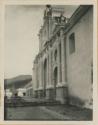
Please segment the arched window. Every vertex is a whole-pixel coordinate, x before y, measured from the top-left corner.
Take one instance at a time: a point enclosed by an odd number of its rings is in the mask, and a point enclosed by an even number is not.
[[[69,50],[70,54],[74,53],[75,51],[75,33],[72,33],[69,37]]]
[[[57,50],[55,50],[54,55],[54,60],[57,61]]]
[[[45,59],[44,64],[44,96],[46,96],[46,89],[47,77],[47,59]]]
[[[58,81],[58,71],[57,66],[54,70],[54,84],[56,85]]]
[[[56,99],[56,87],[58,80],[58,69],[59,68],[55,67],[54,72],[54,99]]]

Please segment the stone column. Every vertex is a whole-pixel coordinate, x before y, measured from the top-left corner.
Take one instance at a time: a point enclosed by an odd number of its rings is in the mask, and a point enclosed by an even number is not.
[[[34,61],[33,70],[32,68],[32,73],[33,85],[33,89],[35,90],[36,77],[35,72],[35,63]]]
[[[51,82],[52,86],[54,86],[53,75],[53,51],[51,49]]]
[[[41,78],[42,73],[41,64],[41,59],[40,57],[39,64],[39,68],[40,72],[39,70],[40,74],[40,77],[39,75],[40,81],[40,88],[42,85],[42,78],[41,80],[42,76]]]
[[[39,79],[40,84],[39,89],[40,87],[39,94],[40,98],[41,98],[41,94],[42,84],[42,60],[40,56],[39,63],[39,76],[40,74]]]
[[[59,42],[57,48],[58,60],[58,85],[61,81],[60,80],[60,72],[61,74],[60,69],[60,55],[61,57],[60,53]]]
[[[48,86],[48,81],[49,83],[48,79],[48,75],[49,67],[48,69],[49,62],[48,53],[47,55],[47,80],[45,81],[47,81],[46,85]]]
[[[35,78],[35,84],[34,82],[35,86],[35,89],[37,89],[37,64],[35,64],[35,72],[34,70]]]
[[[37,63],[37,77],[36,75],[37,81],[37,90],[39,86],[39,63]]]
[[[40,92],[41,80],[41,76],[40,78],[41,73],[40,70],[41,72],[40,67],[40,59],[39,57],[38,64],[38,84],[39,82],[38,87],[38,96],[40,99]]]
[[[35,72],[35,96],[38,97],[37,94],[38,82],[38,63],[36,61]]]
[[[38,99],[40,97],[39,93],[40,81],[40,70],[39,59],[38,59],[37,72],[37,93]]]
[[[33,74],[33,78],[34,82],[33,80],[34,93],[34,97],[36,97],[36,85],[37,87],[36,83],[37,84],[36,71],[36,62],[34,62]]]
[[[44,89],[43,84],[44,80],[43,79],[44,75],[43,77],[44,74],[43,73],[44,68],[43,70],[43,59],[44,58],[40,57],[40,90],[41,88],[40,93],[41,97],[42,95],[42,90]]]
[[[51,85],[51,48],[49,51],[49,85]]]
[[[64,39],[63,30],[62,28],[60,33],[61,41],[61,61],[62,59],[61,63],[61,67],[62,71],[61,70],[62,74],[62,83],[65,84],[66,80],[66,74],[65,72],[66,68],[65,70],[66,65],[65,58],[66,60],[65,56],[66,57],[65,53],[66,49],[65,51],[66,47],[65,49]]]
[[[44,95],[44,72],[43,63],[43,59],[42,57],[41,64],[41,77],[42,85],[41,83],[42,89],[41,97],[45,96]]]
[[[36,88],[37,90],[38,82],[38,64],[36,64]]]
[[[41,86],[43,89],[43,63],[41,58]]]
[[[48,86],[49,84],[49,52],[48,54]]]

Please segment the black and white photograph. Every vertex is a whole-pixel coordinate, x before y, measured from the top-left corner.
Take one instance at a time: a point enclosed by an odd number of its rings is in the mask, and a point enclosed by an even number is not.
[[[74,4],[70,5],[64,4],[17,4],[9,4],[5,5],[4,22],[4,57],[5,55],[4,62],[4,121],[93,121],[93,59],[93,41],[94,4],[84,4],[86,5],[78,4]]]

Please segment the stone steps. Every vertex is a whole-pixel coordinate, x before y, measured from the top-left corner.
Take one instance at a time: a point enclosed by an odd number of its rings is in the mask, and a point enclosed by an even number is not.
[[[5,104],[6,107],[18,107],[31,106],[46,106],[59,105],[61,104],[60,101],[52,100],[40,100],[42,99],[33,101],[32,100],[30,101],[31,100],[27,101],[22,99],[23,100],[16,100],[6,101]]]

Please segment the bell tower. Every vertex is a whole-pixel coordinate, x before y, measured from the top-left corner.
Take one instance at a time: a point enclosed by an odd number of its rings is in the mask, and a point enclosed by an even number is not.
[[[46,19],[52,16],[52,9],[51,5],[46,5],[46,8],[44,12],[44,19]]]

